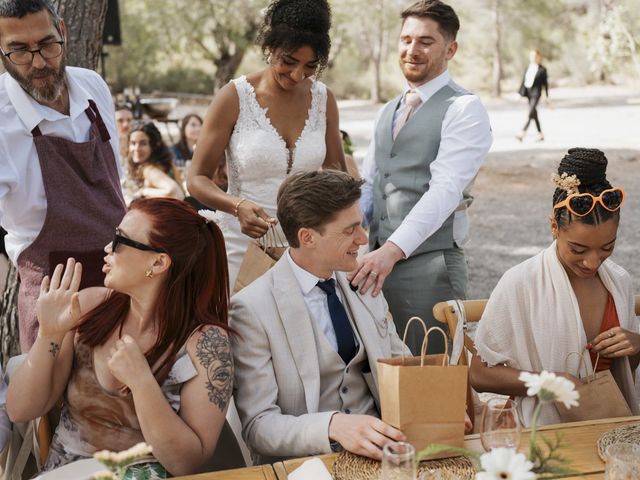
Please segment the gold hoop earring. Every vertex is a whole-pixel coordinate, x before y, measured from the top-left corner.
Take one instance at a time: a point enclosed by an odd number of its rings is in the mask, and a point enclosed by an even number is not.
[[[151,269],[147,269],[145,272],[145,276],[148,278],[153,278],[153,271]]]

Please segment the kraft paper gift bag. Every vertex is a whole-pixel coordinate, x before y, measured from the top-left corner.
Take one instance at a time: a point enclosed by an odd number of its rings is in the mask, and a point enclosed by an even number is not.
[[[286,249],[286,244],[282,239],[275,225],[271,225],[266,234],[262,237],[256,240],[250,242],[240,267],[232,293],[236,293],[269,270],[280,258]]]
[[[631,416],[632,412],[610,371],[606,370],[595,372],[599,359],[599,353],[593,368],[594,373],[591,375],[587,374],[582,383],[575,386],[579,394],[579,405],[568,409],[561,403],[556,403],[556,407],[563,422],[570,422]],[[567,359],[572,355],[580,355],[580,360],[577,377],[581,379],[582,366],[586,370],[584,354],[589,352],[585,349],[582,354],[574,351],[567,355]],[[565,361],[565,370],[567,370]]]
[[[409,324],[414,320],[420,321],[425,331],[425,340],[422,346],[422,356],[379,359],[377,363],[382,420],[399,429],[407,436],[407,441],[413,445],[418,451],[433,443],[449,445],[453,447],[464,447],[464,425],[466,406],[468,367],[464,365],[449,365],[447,336],[443,330],[438,327],[432,327],[427,331],[423,321],[417,317],[412,317],[405,328],[405,338]],[[444,354],[425,355],[429,335],[435,330],[439,332],[445,337],[446,350]],[[443,458],[457,455],[453,453],[444,452],[428,458]]]

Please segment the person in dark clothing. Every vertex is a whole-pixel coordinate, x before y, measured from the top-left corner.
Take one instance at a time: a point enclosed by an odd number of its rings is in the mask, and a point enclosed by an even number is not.
[[[532,119],[534,121],[538,132],[537,141],[544,141],[544,136],[541,129],[537,108],[544,87],[544,90],[548,101],[548,80],[547,71],[545,67],[541,65],[541,52],[537,49],[530,51],[530,63],[524,73],[519,91],[520,95],[528,99],[528,115],[527,120],[521,132],[516,135],[517,140],[522,141]]]

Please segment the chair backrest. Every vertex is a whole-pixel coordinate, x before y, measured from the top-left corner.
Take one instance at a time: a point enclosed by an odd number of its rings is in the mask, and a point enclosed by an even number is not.
[[[433,308],[433,314],[435,319],[443,323],[447,324],[450,333],[453,337],[456,331],[459,320],[454,309],[447,301],[437,303]],[[487,301],[486,299],[478,299],[474,300],[463,300],[459,302],[463,310],[465,324],[471,322],[478,322],[483,314]],[[462,327],[465,336],[464,341],[465,349],[475,354],[475,348],[472,339],[467,335],[466,325]],[[469,360],[464,349],[460,358],[460,363],[464,365],[468,365]]]
[[[466,324],[470,322],[478,322],[481,318],[487,302],[486,298],[478,300],[458,300],[457,303],[464,318],[458,318],[456,311],[448,302],[440,302],[433,306],[433,314],[435,319],[447,325],[452,339],[457,330],[458,322],[462,321],[466,323],[463,325],[464,345],[458,363],[462,365],[469,365],[469,360],[466,350],[475,355],[475,347],[473,341],[467,334]],[[478,424],[477,419],[476,404],[470,382],[468,383],[467,390],[467,413],[476,428]]]
[[[640,316],[640,295],[635,295],[635,314],[636,316]]]
[[[51,438],[51,429],[48,417],[44,416],[28,422],[13,424],[10,442],[3,453],[0,479],[15,480],[22,478],[29,478],[39,471],[47,457]],[[18,367],[26,358],[26,354],[10,357],[6,367],[6,377],[9,382],[12,375]]]

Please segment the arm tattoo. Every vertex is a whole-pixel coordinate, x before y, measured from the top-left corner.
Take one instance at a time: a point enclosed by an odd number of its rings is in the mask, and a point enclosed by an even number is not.
[[[49,351],[55,359],[60,350],[60,346],[58,343],[51,341]]]
[[[229,338],[216,327],[210,327],[205,330],[197,342],[196,349],[196,355],[200,362],[207,372],[207,382],[206,386],[208,391],[209,400],[221,410],[225,409],[231,397],[234,371]]]

